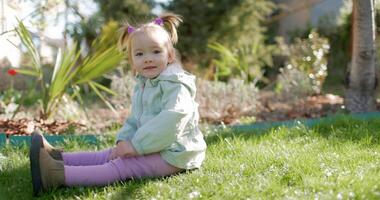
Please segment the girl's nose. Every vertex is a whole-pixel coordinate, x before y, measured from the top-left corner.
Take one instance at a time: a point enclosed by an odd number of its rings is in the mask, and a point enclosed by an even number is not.
[[[147,57],[144,62],[147,63],[151,63],[152,61],[153,60],[149,57]]]
[[[149,53],[144,54],[144,63],[148,64],[146,63],[152,63],[153,62],[155,58],[153,54],[148,52]]]

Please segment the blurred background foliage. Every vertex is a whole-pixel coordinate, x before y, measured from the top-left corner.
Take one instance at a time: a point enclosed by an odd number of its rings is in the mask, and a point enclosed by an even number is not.
[[[71,42],[77,44],[77,49],[82,51],[78,63],[84,62],[84,58],[101,52],[115,44],[119,36],[118,30],[124,19],[137,25],[153,18],[158,13],[162,11],[172,12],[183,16],[184,21],[179,28],[179,42],[176,47],[179,51],[185,68],[198,76],[205,89],[199,91],[214,91],[214,96],[223,96],[225,91],[238,85],[246,93],[259,94],[259,91],[270,91],[279,95],[279,99],[292,100],[303,96],[330,93],[342,95],[346,69],[350,59],[351,13],[350,0],[344,0],[346,7],[339,15],[337,23],[333,25],[328,16],[320,21],[318,26],[306,26],[287,33],[285,38],[279,37],[278,30],[282,14],[291,9],[283,7],[279,0],[194,0],[190,1],[180,0],[157,1],[153,0],[94,0],[90,3],[96,5],[95,11],[89,15],[80,6],[80,0],[64,0],[66,9],[56,13],[52,12],[52,8],[62,2],[57,0],[48,0],[42,1],[28,0],[34,3],[36,9],[31,18],[39,33],[46,28],[46,16],[75,16],[78,20],[74,22],[67,21],[64,28],[65,43]],[[124,59],[119,65],[119,69],[97,79],[96,83],[112,88],[120,97],[110,97],[115,106],[119,108],[126,108],[132,92],[134,83],[128,62]],[[211,105],[204,105],[204,109],[221,110],[218,116],[228,112],[224,110],[228,102],[219,102],[220,108],[215,108]],[[240,98],[243,104],[256,103],[259,95],[244,95],[248,98]],[[15,91],[7,93],[3,90],[0,94],[6,103],[22,101],[18,98],[12,99],[8,95]],[[95,95],[85,86],[79,91],[86,94],[84,101],[91,101]],[[53,74],[53,63],[42,63],[47,66],[44,73]],[[31,61],[30,57],[24,55],[22,65],[29,65]],[[209,92],[202,92],[206,99],[214,99]],[[36,99],[35,94],[31,94],[25,101]],[[376,21],[379,25],[380,15],[376,11]],[[9,82],[9,77],[1,81]],[[214,101],[203,101],[210,104]]]
[[[227,81],[232,78],[240,78],[246,81],[258,81],[260,88],[272,83],[280,72],[281,68],[285,67],[290,60],[295,60],[290,56],[282,56],[277,42],[276,27],[276,21],[272,22],[272,17],[277,14],[281,9],[275,1],[269,0],[260,0],[256,1],[244,0],[233,1],[229,0],[218,1],[214,0],[197,0],[191,1],[179,0],[160,2],[149,0],[115,1],[107,1],[94,0],[98,7],[98,11],[88,17],[84,17],[80,12],[76,1],[65,0],[69,7],[81,18],[80,22],[67,25],[67,32],[78,44],[86,46],[88,51],[96,51],[96,49],[88,49],[102,29],[110,34],[105,39],[111,44],[116,41],[118,34],[117,30],[124,18],[136,25],[153,17],[154,8],[159,7],[165,11],[177,13],[183,16],[184,20],[179,29],[180,40],[177,46],[181,54],[182,60],[186,69],[206,79],[212,80]],[[332,81],[328,76],[326,82],[334,84],[341,84],[344,78],[344,70],[349,59],[348,50],[350,42],[350,18],[349,14],[343,14],[341,23],[331,29],[331,26],[318,26],[315,31],[319,34],[322,40],[326,38],[331,46],[329,54],[323,54],[328,61],[327,66],[327,72],[337,75]],[[303,39],[308,37],[312,30],[306,28],[302,30],[297,30],[290,33],[288,42],[293,43],[298,38]],[[340,57],[338,59],[330,59],[330,54]]]
[[[254,1],[246,0],[196,0],[192,1],[180,0],[175,0],[162,7],[168,11],[180,14],[184,17],[184,22],[179,30],[179,34],[181,38],[178,48],[182,54],[185,61],[189,60],[193,63],[197,63],[199,67],[207,67],[215,54],[206,45],[217,42],[229,48],[237,48],[243,44],[245,45],[251,43],[251,38],[262,37],[267,28],[262,24],[266,17],[270,15],[275,6],[271,1],[265,0],[258,0]]]
[[[70,14],[77,17],[80,21],[72,22],[68,21],[65,26],[66,41],[69,37],[78,44],[78,48],[83,50],[83,55],[103,49],[117,41],[119,25],[126,19],[134,24],[145,21],[153,17],[157,10],[177,13],[183,16],[184,21],[179,30],[180,39],[177,47],[182,56],[182,61],[187,69],[207,79],[226,81],[230,78],[240,77],[251,82],[261,76],[261,87],[265,86],[275,79],[281,68],[287,65],[288,61],[278,54],[280,50],[277,43],[277,32],[278,26],[276,17],[284,8],[274,0],[259,0],[255,1],[245,0],[234,1],[230,0],[196,0],[192,1],[178,0],[165,1],[145,0],[125,0],[119,1],[113,0],[107,1],[95,0],[91,2],[96,5],[97,10],[90,15],[83,14],[85,9],[80,9],[80,2],[76,0],[64,0],[66,9],[60,13],[52,13],[51,8],[60,2],[55,0],[38,1],[30,0],[37,9],[32,16],[34,24],[42,30],[46,27],[46,16],[51,13],[57,16]],[[326,38],[330,45],[329,52],[326,56],[327,60],[327,72],[333,76],[327,76],[327,84],[341,84],[344,78],[344,69],[349,61],[350,43],[350,23],[351,17],[350,6],[347,11],[342,13],[337,25],[331,26],[328,18],[321,22],[321,26],[298,29],[289,33],[285,43],[291,44],[300,39],[306,39],[313,29],[322,39]],[[102,40],[105,47],[95,47],[89,48],[97,40]],[[98,38],[101,32],[105,33],[103,38]],[[229,51],[231,58],[225,58]],[[233,56],[235,61],[229,64]],[[379,13],[375,19],[379,20]]]
[[[177,13],[183,16],[184,22],[179,29],[180,40],[177,46],[181,55],[185,68],[199,75],[204,74],[202,78],[227,81],[231,78],[242,78],[247,81],[259,80],[268,83],[268,79],[264,75],[264,68],[273,67],[272,57],[276,47],[269,43],[267,28],[263,23],[272,14],[276,7],[275,3],[269,0],[260,0],[256,1],[242,0],[235,1],[229,0],[218,1],[214,0],[204,0],[186,1],[182,0],[159,2],[152,0],[137,0],[109,1],[93,0],[99,9],[87,17],[80,8],[78,0],[65,0],[66,12],[79,18],[79,22],[74,23],[68,22],[65,26],[65,36],[77,42],[77,48],[82,50],[82,57],[93,52],[100,51],[107,47],[93,47],[94,40],[103,40],[102,44],[106,46],[113,44],[118,39],[118,29],[125,18],[134,25],[152,18],[154,9],[158,7],[162,10]],[[36,7],[40,8],[35,21],[44,23],[45,11],[54,6],[54,2],[52,0],[50,4],[36,3]],[[238,62],[231,66],[222,59],[225,51],[230,51]],[[98,38],[100,32],[105,33],[103,38]],[[110,83],[104,80],[102,82],[108,84]],[[215,45],[219,45],[217,49]]]
[[[98,0],[94,0],[94,3],[98,5],[98,10],[89,17],[85,17],[81,12],[78,6],[78,1],[69,0],[65,0],[66,5],[69,9],[73,10],[73,14],[78,16],[81,20],[77,23],[68,23],[66,28],[69,35],[80,44],[90,46],[102,29],[110,29],[108,38],[114,38],[108,41],[111,43],[117,40],[117,31],[119,27],[119,23],[126,19],[134,21],[144,19],[152,15],[151,12],[154,5],[154,0],[112,0],[106,1]],[[106,28],[102,26],[110,26]]]

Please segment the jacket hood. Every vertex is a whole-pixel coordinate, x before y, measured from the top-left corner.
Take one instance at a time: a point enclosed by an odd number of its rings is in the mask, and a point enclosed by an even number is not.
[[[172,63],[174,64],[169,64],[165,70],[161,72],[159,76],[153,79],[146,78],[140,75],[137,75],[138,84],[142,84],[145,83],[146,85],[150,85],[154,86],[158,84],[158,82],[162,80],[165,81],[180,83],[186,86],[189,90],[192,96],[195,96],[196,90],[195,80],[195,76],[191,74],[184,70],[183,70],[182,66],[178,63]]]

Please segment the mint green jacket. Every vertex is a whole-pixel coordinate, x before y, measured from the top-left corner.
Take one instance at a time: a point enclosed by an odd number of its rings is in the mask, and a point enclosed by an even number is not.
[[[199,116],[198,111],[198,105],[195,101],[196,88],[195,83],[195,76],[185,72],[182,68],[175,64],[171,64],[157,77],[153,79],[148,79],[141,76],[137,76],[137,82],[132,100],[132,109],[130,117],[126,121],[122,128],[118,133],[117,137],[117,141],[124,140],[129,140],[132,144],[139,155],[143,155],[153,153],[160,152],[162,158],[172,165],[184,169],[190,169],[199,168],[205,158],[206,144],[198,125]]]

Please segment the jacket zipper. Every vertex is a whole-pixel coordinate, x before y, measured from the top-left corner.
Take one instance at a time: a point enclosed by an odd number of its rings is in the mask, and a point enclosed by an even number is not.
[[[141,90],[140,102],[141,110],[138,117],[137,121],[138,123],[138,127],[141,127],[141,122],[140,122],[143,112],[143,95],[145,86],[145,82],[144,84],[143,82]]]

